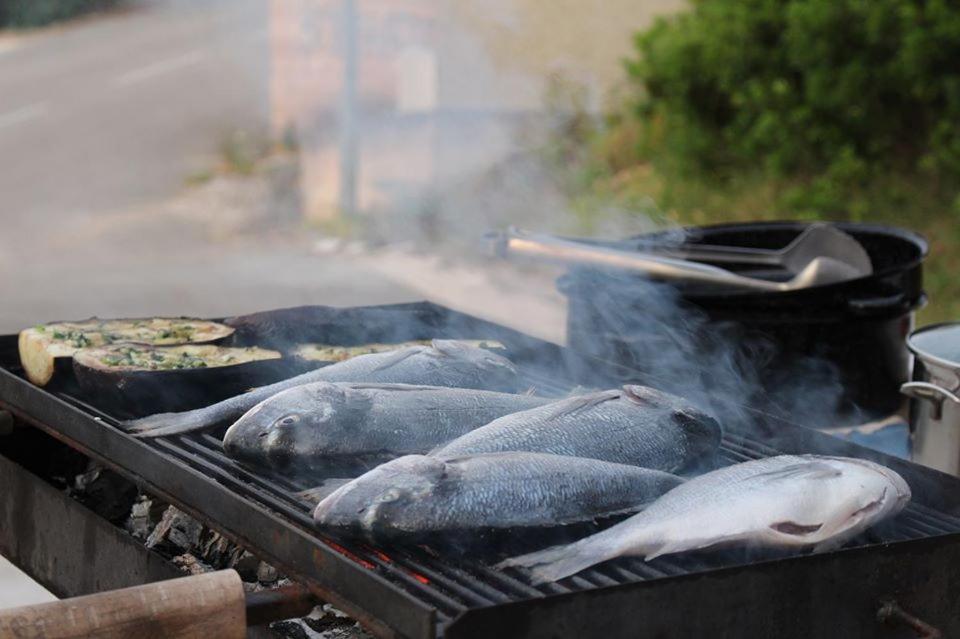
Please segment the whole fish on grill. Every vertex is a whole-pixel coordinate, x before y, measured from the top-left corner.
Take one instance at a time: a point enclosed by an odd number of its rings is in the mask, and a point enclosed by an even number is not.
[[[682,482],[681,478],[659,471],[595,460],[527,452],[505,452],[447,459],[418,455],[405,456],[382,465],[340,487],[318,504],[313,515],[316,522],[325,527],[357,532],[374,540],[479,530],[570,524],[620,512],[634,511]]]
[[[504,415],[542,405],[550,401],[546,398],[479,390],[398,384],[362,384],[315,382],[281,391],[253,407],[227,430],[223,440],[224,450],[233,458],[279,469],[291,466],[306,466],[334,458],[423,453]]]
[[[566,399],[497,419],[433,451],[431,455],[443,457],[502,451],[528,451],[591,458],[673,472],[681,472],[689,469],[717,450],[721,436],[721,428],[717,421],[681,398],[643,386],[628,385],[620,389],[601,391]]]
[[[904,509],[912,494],[902,476],[887,467],[862,459],[809,455],[784,455],[745,462],[703,474],[670,491],[641,512],[608,529],[574,543],[524,555],[503,562],[499,567],[518,566],[530,569],[535,583],[553,581],[576,573],[588,567],[619,556],[643,556],[648,560],[663,555],[734,543],[744,543],[780,547],[813,547],[815,551],[834,548],[877,522]]]
[[[164,413],[130,421],[126,425],[129,432],[147,436],[157,436],[177,434],[203,429],[239,417],[258,403],[279,392],[302,384],[320,381],[337,382],[395,383],[510,391],[517,390],[518,382],[517,370],[509,360],[490,351],[453,340],[434,340],[431,346],[412,346],[394,351],[362,355],[259,388],[200,409],[176,413]]]

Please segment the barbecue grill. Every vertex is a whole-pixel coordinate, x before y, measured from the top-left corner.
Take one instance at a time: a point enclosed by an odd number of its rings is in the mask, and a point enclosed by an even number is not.
[[[215,433],[142,440],[129,437],[118,425],[125,415],[104,412],[69,380],[47,388],[34,387],[20,375],[15,336],[0,336],[0,408],[108,466],[254,552],[356,619],[377,636],[421,638],[511,637],[760,636],[799,637],[907,637],[937,628],[948,637],[960,633],[960,617],[954,613],[960,598],[960,582],[951,576],[960,559],[960,480],[751,410],[751,422],[725,432],[719,464],[727,464],[784,453],[811,453],[856,456],[875,460],[899,471],[913,488],[913,501],[896,519],[880,524],[838,550],[814,555],[796,552],[740,550],[701,552],[651,560],[624,558],[602,564],[554,584],[532,586],[521,572],[489,567],[508,553],[533,549],[570,531],[553,531],[451,552],[429,545],[383,546],[329,537],[311,523],[310,506],[297,492],[309,486],[292,478],[254,472],[225,457]],[[629,380],[652,383],[622,366],[585,357],[500,326],[428,303],[327,311],[330,341],[355,344],[382,338],[386,317],[395,339],[455,337],[501,341],[535,392],[559,396],[576,386],[603,387]]]

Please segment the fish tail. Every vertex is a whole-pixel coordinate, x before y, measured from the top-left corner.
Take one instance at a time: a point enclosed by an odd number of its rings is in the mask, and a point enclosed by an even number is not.
[[[566,545],[556,546],[539,551],[507,559],[496,566],[496,568],[519,567],[529,571],[532,583],[539,584],[555,581],[570,576],[596,564],[615,557],[620,554],[618,550],[607,545],[591,543],[590,538]]]
[[[128,433],[136,437],[147,438],[183,434],[207,429],[216,425],[216,421],[205,419],[197,415],[197,411],[189,411],[181,413],[162,413],[123,422],[122,427]]]

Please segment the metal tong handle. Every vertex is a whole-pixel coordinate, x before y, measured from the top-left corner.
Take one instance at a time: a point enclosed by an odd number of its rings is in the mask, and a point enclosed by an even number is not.
[[[501,255],[518,255],[565,264],[580,264],[604,268],[621,269],[644,273],[653,278],[671,281],[690,281],[723,286],[763,291],[775,291],[783,289],[779,283],[740,276],[721,268],[705,264],[635,252],[629,252],[597,246],[592,246],[547,235],[536,234],[511,227],[496,238],[496,251]]]
[[[949,391],[935,384],[924,382],[909,382],[901,385],[900,392],[904,395],[914,399],[930,401],[933,405],[931,416],[934,420],[939,420],[942,416],[943,401],[948,400],[956,404],[960,405],[960,397]]]
[[[764,249],[728,246],[714,245],[707,246],[691,245],[692,246],[656,248],[653,253],[684,260],[777,266],[782,266],[781,261],[783,250]]]

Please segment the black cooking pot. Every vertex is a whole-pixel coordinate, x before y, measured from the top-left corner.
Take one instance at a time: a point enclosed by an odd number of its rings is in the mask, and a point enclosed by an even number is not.
[[[914,310],[923,304],[922,263],[929,247],[920,235],[897,228],[869,224],[837,223],[837,227],[854,237],[870,255],[874,272],[868,276],[836,284],[783,292],[726,292],[711,288],[655,283],[636,275],[581,266],[571,268],[557,283],[569,300],[568,343],[576,350],[617,362],[637,372],[640,379],[681,390],[692,369],[675,358],[697,359],[712,378],[703,383],[708,394],[712,385],[754,385],[747,402],[771,410],[803,411],[803,403],[818,404],[816,415],[838,410],[856,420],[891,414],[900,406],[899,386],[908,378],[908,355],[904,340],[912,327]],[[801,221],[718,225],[685,229],[683,243],[774,249],[785,247],[808,225]],[[676,231],[634,237],[624,242],[586,242],[621,249],[669,243]],[[746,276],[784,278],[788,275],[727,264],[719,265]],[[808,387],[817,387],[817,393],[799,393]],[[827,386],[840,390],[831,394]]]

